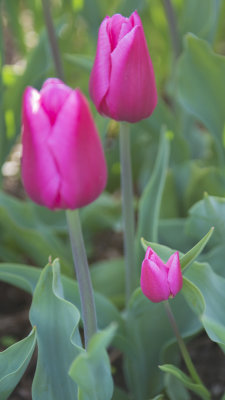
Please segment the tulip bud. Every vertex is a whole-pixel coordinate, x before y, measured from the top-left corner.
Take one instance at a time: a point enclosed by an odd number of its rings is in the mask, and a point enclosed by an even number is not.
[[[179,258],[179,253],[177,252],[171,255],[165,265],[163,262],[155,252],[149,247],[146,252],[145,258],[142,264],[141,277],[140,283],[143,294],[150,300],[155,303],[163,301],[175,296],[182,288],[182,276]]]
[[[22,178],[25,189],[32,200],[51,209],[75,209],[84,206],[93,201],[98,197],[105,187],[107,176],[106,164],[102,147],[97,131],[86,100],[79,90],[73,90],[57,79],[47,79],[39,93],[35,88],[28,87],[25,91],[23,99],[22,122]]]
[[[106,17],[100,25],[96,55],[90,79],[90,95],[99,113],[119,121],[136,122],[148,117],[152,114],[157,103],[157,96],[155,80],[153,68],[150,56],[148,50],[142,23],[136,10],[128,19],[117,13],[111,17]]]

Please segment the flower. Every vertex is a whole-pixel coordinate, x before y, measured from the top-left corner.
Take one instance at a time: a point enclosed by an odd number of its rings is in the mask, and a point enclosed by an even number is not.
[[[178,251],[171,255],[165,265],[163,262],[155,252],[148,246],[144,260],[142,264],[141,277],[140,283],[143,294],[150,300],[157,303],[169,299],[167,298],[173,297],[181,290],[182,286],[182,276]]]
[[[157,103],[157,93],[153,68],[150,56],[148,50],[142,23],[136,10],[128,19],[119,14],[115,14],[111,18],[107,16],[100,25],[96,55],[90,79],[90,95],[99,113],[107,116],[119,121],[136,122],[148,117],[152,114]]]
[[[26,88],[23,98],[22,123],[22,178],[25,189],[32,200],[51,209],[75,209],[84,206],[93,201],[98,197],[105,187],[107,176],[106,164],[102,147],[87,101],[79,90],[73,90],[57,79],[47,79],[40,92],[31,87]]]

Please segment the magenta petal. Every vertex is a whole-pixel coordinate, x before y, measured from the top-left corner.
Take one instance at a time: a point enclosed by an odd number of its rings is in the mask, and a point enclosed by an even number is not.
[[[108,33],[108,24],[110,20],[109,17],[106,17],[101,24],[99,29],[97,49],[96,55],[93,68],[92,68],[89,85],[90,95],[95,105],[99,112],[101,112],[99,108],[100,104],[106,93],[108,89],[109,85],[111,65],[111,60],[110,56],[111,50],[111,46],[110,39]]]
[[[178,252],[173,253],[167,262],[166,265],[169,269],[168,274],[168,281],[171,293],[174,296],[181,290],[183,281],[181,269],[180,265],[179,254]]]
[[[140,283],[143,294],[149,299],[153,302],[160,302],[168,299],[170,295],[170,290],[167,279],[167,275],[166,270],[161,269],[154,263],[150,261],[145,259],[142,264],[141,274],[141,278]]]
[[[157,254],[151,247],[148,247],[145,255],[145,259],[148,259],[153,262],[160,268],[164,270],[166,270],[166,266],[161,259]]]
[[[22,177],[25,189],[31,198],[40,205],[44,205],[50,208],[54,208],[54,203],[58,193],[60,179],[55,163],[47,147],[47,141],[51,130],[51,126],[48,117],[42,108],[40,102],[40,94],[35,89],[28,87],[24,93],[23,102],[23,113],[22,142],[23,146],[22,161]]]
[[[118,42],[122,25],[123,24],[127,21],[127,18],[124,17],[119,14],[114,14],[108,21],[108,34],[110,39],[111,47],[111,51],[115,48]]]
[[[51,135],[48,142],[48,145],[56,162],[61,179],[60,194],[58,201],[57,207],[74,209],[82,207],[96,199],[105,187],[107,175],[104,155],[101,143],[91,115],[89,109],[88,104],[84,96],[77,90],[71,93],[61,110],[58,116]]]
[[[157,95],[154,74],[143,31],[140,26],[136,26],[127,34],[123,38],[119,43],[111,55],[112,65],[109,89],[101,105],[101,110],[107,115],[117,120],[122,120],[130,122],[136,122],[149,116],[153,111],[157,102]]]
[[[72,93],[72,89],[67,86],[57,79],[48,79],[47,83],[44,84],[43,87],[40,92],[41,98],[41,105],[47,114],[52,125],[54,124],[58,114],[61,108],[64,104],[68,96]]]

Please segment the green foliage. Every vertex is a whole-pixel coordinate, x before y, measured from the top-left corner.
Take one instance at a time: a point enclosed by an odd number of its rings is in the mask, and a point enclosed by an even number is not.
[[[167,372],[173,375],[183,383],[185,387],[186,387],[192,391],[197,394],[203,399],[210,399],[209,394],[204,387],[200,384],[193,383],[193,382],[186,374],[176,367],[172,365],[166,364],[158,367],[162,370],[162,371]]]
[[[29,363],[33,353],[35,347],[36,341],[36,329],[34,328],[30,334],[24,339],[14,344],[4,351],[0,353],[0,396],[1,400],[7,400],[14,389],[20,380],[24,373]]]
[[[82,352],[74,361],[70,367],[69,374],[79,387],[79,400],[110,400],[113,392],[113,383],[110,368],[110,364],[105,349],[110,343],[115,333],[116,327],[112,325],[109,328],[95,334],[91,339],[88,345],[86,352]]]
[[[164,187],[166,172],[168,164],[169,152],[169,140],[167,136],[165,131],[163,130],[160,143],[159,150],[154,170],[144,191],[141,197],[139,204],[138,211],[138,222],[136,238],[136,245],[137,259],[139,263],[141,258],[140,249],[140,240],[141,236],[144,236],[151,240],[156,241],[157,239],[158,223],[160,206],[163,188]]]
[[[223,105],[225,100],[225,84],[224,80],[225,68],[225,58],[213,52],[209,44],[191,34],[187,34],[185,41],[185,50],[178,64],[178,83],[179,99],[186,109],[197,117],[201,121],[202,121],[214,136],[218,149],[218,153],[222,162],[224,155],[222,149],[222,135],[225,121]]]
[[[80,318],[79,310],[73,305],[64,299],[60,277],[59,264],[57,260],[51,265],[47,265],[41,273],[33,295],[33,299],[30,311],[30,319],[33,326],[36,326],[37,333],[38,355],[37,365],[32,388],[32,396],[34,400],[54,398],[58,400],[65,396],[68,400],[77,399],[77,386],[68,375],[68,371],[73,359],[80,354],[81,342],[78,329],[78,325]],[[57,362],[57,369],[55,367]]]

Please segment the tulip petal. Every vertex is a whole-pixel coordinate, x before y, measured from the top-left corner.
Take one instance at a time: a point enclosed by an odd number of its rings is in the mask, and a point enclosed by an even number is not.
[[[174,296],[180,291],[182,287],[182,283],[183,279],[182,278],[182,274],[180,265],[179,254],[180,253],[176,252],[174,254],[173,253],[165,265],[169,268],[168,273],[168,281],[171,293]]]
[[[142,264],[141,279],[140,283],[143,294],[149,299],[153,302],[160,302],[168,299],[170,295],[170,290],[167,279],[167,275],[166,270],[160,268],[153,262],[149,260],[145,259]]]
[[[148,51],[146,42],[142,27],[136,25],[130,32],[123,37],[114,50],[111,55],[111,69],[109,89],[100,106],[102,112],[106,115],[110,116],[116,120],[122,120],[130,122],[136,122],[151,115],[157,103],[157,95],[153,68]]]
[[[111,67],[111,60],[110,56],[111,50],[111,45],[108,33],[108,25],[109,17],[106,17],[101,24],[99,30],[98,41],[96,55],[93,68],[92,68],[89,85],[90,95],[98,111],[101,112],[99,108],[101,102],[107,92],[109,87],[109,83]]]
[[[167,271],[166,265],[165,265],[161,259],[154,250],[150,247],[148,247],[145,255],[145,259],[147,259],[155,263],[157,266],[163,270]]]
[[[48,143],[49,148],[56,162],[61,179],[60,194],[57,200],[56,207],[73,209],[82,207],[96,199],[105,187],[107,177],[105,160],[102,146],[85,98],[78,89],[71,93],[61,110],[58,116],[50,137]]]
[[[36,202],[41,205],[44,205],[50,208],[54,208],[54,203],[57,196],[60,182],[59,175],[54,160],[49,152],[47,145],[47,141],[49,136],[51,127],[48,116],[46,114],[41,105],[39,92],[32,88],[28,87],[24,93],[23,102],[23,113],[22,142],[23,146],[22,163],[22,177],[25,188],[30,197]]]
[[[115,14],[109,19],[108,20],[108,30],[107,30],[109,37],[111,45],[111,52],[116,47],[119,40],[120,33],[122,25],[123,24],[128,20],[128,19],[124,17],[119,14]]]
[[[41,98],[41,105],[46,112],[50,121],[52,125],[54,124],[57,117],[61,108],[64,104],[69,95],[72,93],[72,89],[67,86],[57,79],[48,79],[43,86],[40,92]]]

